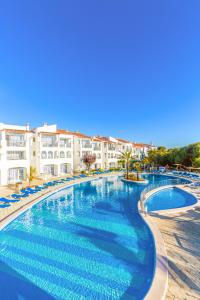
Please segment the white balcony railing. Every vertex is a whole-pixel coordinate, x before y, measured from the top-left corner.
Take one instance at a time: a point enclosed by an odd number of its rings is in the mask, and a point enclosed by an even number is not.
[[[83,143],[82,148],[92,148],[92,145],[88,144],[84,144]]]
[[[43,147],[58,147],[58,143],[48,143],[42,142],[41,145]]]
[[[101,147],[95,146],[94,149],[94,151],[101,151]]]
[[[26,145],[26,141],[7,141],[7,146],[12,147],[25,147]]]
[[[60,143],[60,147],[71,148],[72,144],[71,143],[67,143],[67,144]]]

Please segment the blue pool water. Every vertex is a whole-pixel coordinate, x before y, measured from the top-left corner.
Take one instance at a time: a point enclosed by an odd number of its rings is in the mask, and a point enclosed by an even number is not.
[[[170,209],[179,208],[195,204],[197,201],[195,197],[188,193],[184,191],[177,188],[167,188],[165,189],[157,192],[148,198],[146,203],[147,211],[151,211],[162,210]]]
[[[138,213],[137,204],[144,187],[122,182],[119,177],[111,177],[87,182],[67,188],[48,197],[28,210],[4,228],[0,233],[0,300],[8,300],[17,299],[21,300],[60,299],[65,300],[88,299],[110,299],[143,299],[151,284],[154,272],[155,253],[153,237],[148,227]],[[157,182],[163,180],[163,176],[153,175],[147,175],[149,182]]]

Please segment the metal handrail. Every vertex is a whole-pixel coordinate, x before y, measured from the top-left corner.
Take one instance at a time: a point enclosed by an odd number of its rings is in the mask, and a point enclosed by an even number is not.
[[[155,183],[151,184],[144,189],[141,194],[140,201],[140,205],[143,213],[144,211],[145,215],[147,212],[144,206],[144,201],[145,203],[147,193],[148,193],[153,190],[163,186],[176,185],[185,184],[180,182],[180,178],[176,178],[178,179],[171,179],[165,180]]]

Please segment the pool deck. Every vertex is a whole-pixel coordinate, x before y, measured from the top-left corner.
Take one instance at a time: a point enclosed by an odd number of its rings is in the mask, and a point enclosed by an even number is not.
[[[194,194],[198,198],[198,203],[193,208],[182,212],[167,213],[150,213],[151,221],[156,224],[162,235],[167,253],[168,263],[167,270],[168,268],[168,286],[166,300],[195,300],[200,299],[200,191],[194,190],[188,187],[184,187],[185,190]]]

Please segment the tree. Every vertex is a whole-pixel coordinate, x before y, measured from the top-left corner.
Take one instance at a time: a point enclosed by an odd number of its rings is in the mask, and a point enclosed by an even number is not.
[[[148,157],[144,157],[141,162],[142,162],[144,170],[145,169],[147,168],[147,167],[150,163],[150,161]]]
[[[123,151],[125,152],[121,152],[121,154],[119,158],[119,163],[121,163],[125,165],[126,171],[126,179],[130,178],[129,177],[129,168],[132,161],[133,160],[132,151]]]
[[[139,181],[139,173],[142,169],[141,168],[141,161],[137,160],[132,160],[133,165],[135,170],[136,170],[137,177],[137,181]]]
[[[196,167],[200,167],[200,143],[195,143],[184,147],[178,148],[167,149],[164,147],[158,147],[158,149],[149,151],[149,155],[148,157],[151,163],[157,166],[160,166],[179,164],[183,166],[189,167],[191,166]]]
[[[86,165],[86,169],[89,171],[92,164],[95,163],[96,159],[96,155],[94,154],[85,154],[82,159],[83,163]]]

